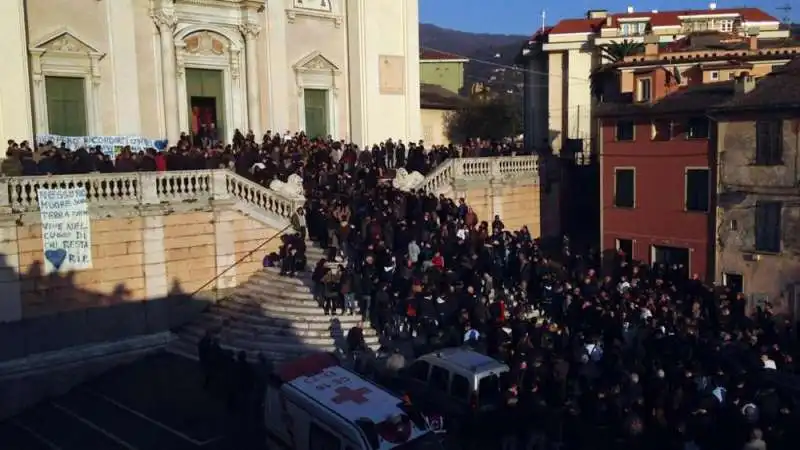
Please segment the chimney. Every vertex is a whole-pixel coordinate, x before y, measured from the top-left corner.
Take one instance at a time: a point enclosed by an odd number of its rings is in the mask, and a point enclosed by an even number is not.
[[[735,79],[735,93],[738,95],[745,95],[749,93],[756,87],[756,83],[755,78],[747,74],[743,74]]]
[[[657,56],[659,53],[659,38],[655,35],[649,34],[644,37],[644,44],[645,56]]]
[[[749,50],[752,51],[757,51],[758,49],[758,36],[756,35],[751,35],[748,37],[749,45]]]
[[[717,8],[717,3],[715,2],[713,2],[709,4],[709,9],[712,10],[716,10]]]
[[[630,14],[634,13],[634,7],[632,6],[628,6],[627,9],[627,13]]]
[[[612,16],[607,16],[606,19],[606,27],[612,27],[613,25],[613,20]]]
[[[599,10],[591,10],[587,11],[587,19],[604,19],[608,17],[608,11],[606,10],[601,10],[597,9]]]

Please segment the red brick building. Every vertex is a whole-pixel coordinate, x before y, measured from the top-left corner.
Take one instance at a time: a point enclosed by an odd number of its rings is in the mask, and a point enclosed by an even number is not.
[[[716,125],[706,116],[709,109],[734,97],[736,89],[735,79],[761,77],[794,57],[800,49],[794,42],[756,43],[754,38],[741,37],[738,41],[726,35],[716,37],[702,34],[703,41],[714,40],[730,45],[731,49],[703,50],[695,46],[677,51],[646,41],[642,54],[606,67],[593,82],[602,87],[595,116],[599,130],[601,225],[601,245],[604,250],[621,250],[632,259],[648,263],[684,264],[689,272],[710,280],[714,275],[716,228],[716,185],[717,158]]]

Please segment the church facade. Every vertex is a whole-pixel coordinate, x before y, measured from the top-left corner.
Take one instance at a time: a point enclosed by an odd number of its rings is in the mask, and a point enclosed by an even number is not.
[[[134,136],[175,141],[181,132],[197,133],[212,126],[222,140],[230,140],[235,129],[256,134],[302,130],[313,136],[327,136],[367,145],[390,138],[404,141],[421,139],[418,40],[418,0],[0,0],[0,27],[5,33],[0,48],[5,64],[0,77],[0,138],[20,141],[38,135],[87,136]]]

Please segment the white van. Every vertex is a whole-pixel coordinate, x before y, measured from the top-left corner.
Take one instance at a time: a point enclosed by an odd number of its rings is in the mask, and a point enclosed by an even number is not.
[[[430,429],[425,418],[405,401],[353,372],[341,367],[335,356],[328,354],[316,354],[286,364],[271,375],[266,391],[265,408],[265,423],[269,442],[278,448],[300,450],[442,450],[439,438]]]

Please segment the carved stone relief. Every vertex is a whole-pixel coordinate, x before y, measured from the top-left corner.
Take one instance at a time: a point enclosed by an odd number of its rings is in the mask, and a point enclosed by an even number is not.
[[[229,44],[225,38],[215,33],[208,31],[200,31],[191,35],[184,39],[186,46],[186,53],[193,55],[220,56],[228,52]]]
[[[68,53],[86,53],[95,52],[95,50],[68,33],[66,32],[38,47],[50,51]]]

